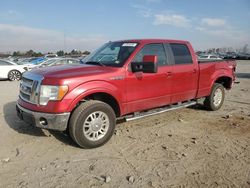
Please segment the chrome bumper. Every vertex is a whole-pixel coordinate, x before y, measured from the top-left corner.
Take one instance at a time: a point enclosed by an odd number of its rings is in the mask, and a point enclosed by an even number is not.
[[[69,118],[70,117],[70,113],[62,113],[58,114],[44,113],[31,111],[22,107],[18,104],[17,103],[16,108],[17,114],[20,119],[27,123],[35,126],[36,127],[47,129],[50,129],[62,131],[66,130]]]

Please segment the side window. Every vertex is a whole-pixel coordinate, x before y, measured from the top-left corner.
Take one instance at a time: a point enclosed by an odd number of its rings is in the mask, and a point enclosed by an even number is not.
[[[79,62],[76,60],[70,59],[69,61],[68,59],[68,64],[77,64]]]
[[[0,65],[12,65],[10,63],[0,60]]]
[[[67,60],[63,59],[58,61],[54,64],[57,65],[62,65],[67,64]]]
[[[81,63],[77,60],[72,60],[72,63],[75,64],[79,64]]]
[[[159,66],[162,66],[167,65],[167,61],[164,46],[163,48],[163,44],[148,44],[144,46],[137,54],[134,58],[132,62],[141,62],[143,61],[143,57],[146,55],[156,55],[158,58],[158,62],[157,62]]]
[[[72,64],[73,62],[70,58],[68,61],[67,59],[67,64]]]
[[[189,50],[187,46],[183,44],[172,44],[174,43],[170,44],[170,46],[172,50],[174,56],[175,62],[175,64],[190,64],[194,63],[192,61],[192,57]]]

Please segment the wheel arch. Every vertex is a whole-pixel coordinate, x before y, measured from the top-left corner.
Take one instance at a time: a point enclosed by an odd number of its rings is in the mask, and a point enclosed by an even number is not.
[[[214,82],[214,83],[218,83],[223,85],[225,89],[231,89],[232,83],[232,78],[228,76],[221,76],[217,78]]]
[[[114,94],[112,94],[112,92],[105,90],[101,90],[96,88],[96,89],[86,91],[77,97],[70,105],[68,111],[72,111],[80,104],[86,101],[92,100],[96,100],[104,102],[111,106],[115,113],[116,117],[119,117],[122,113],[121,105],[120,104]]]
[[[95,92],[97,93],[93,93],[88,95],[84,97],[83,101],[88,100],[86,101],[91,100],[96,100],[101,101],[105,103],[106,103],[111,106],[114,111],[116,115],[116,117],[119,117],[121,114],[120,110],[120,106],[118,102],[115,97],[114,98],[111,94],[104,92]]]
[[[8,71],[8,76],[10,72],[13,71],[17,71],[21,74],[22,74],[20,70],[16,69],[12,69]]]
[[[223,85],[224,88],[228,90],[231,89],[233,81],[233,76],[232,72],[228,69],[224,68],[221,68],[217,70],[213,73],[212,77],[211,82],[209,93],[211,93],[212,88],[215,83],[219,83]]]

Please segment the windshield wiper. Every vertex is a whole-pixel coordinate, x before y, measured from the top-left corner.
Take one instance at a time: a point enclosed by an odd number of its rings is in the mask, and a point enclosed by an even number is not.
[[[106,66],[102,63],[97,61],[88,61],[84,63],[86,64],[90,64],[102,66]]]

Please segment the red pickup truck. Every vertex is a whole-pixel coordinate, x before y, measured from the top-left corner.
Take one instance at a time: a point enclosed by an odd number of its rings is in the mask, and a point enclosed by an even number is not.
[[[114,131],[117,119],[122,117],[127,120],[131,120],[171,110],[196,104],[198,98],[205,98],[204,105],[210,110],[217,110],[222,106],[225,95],[225,89],[230,89],[235,79],[235,71],[236,65],[234,61],[227,60],[207,61],[198,62],[194,51],[189,42],[176,40],[145,39],[143,40],[127,40],[112,42],[108,42],[93,53],[84,59],[84,64],[80,65],[65,65],[38,69],[24,73],[20,85],[20,92],[16,107],[18,116],[23,120],[37,127],[63,131],[67,130],[72,138],[80,147],[87,148],[92,148],[100,146],[107,142],[111,137]]]

